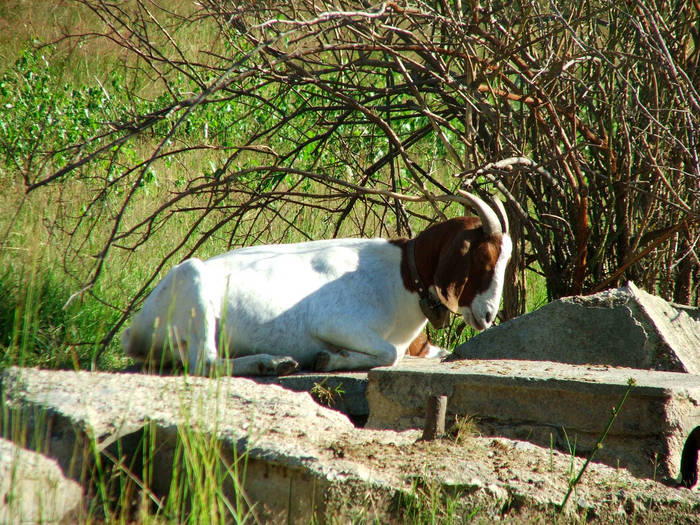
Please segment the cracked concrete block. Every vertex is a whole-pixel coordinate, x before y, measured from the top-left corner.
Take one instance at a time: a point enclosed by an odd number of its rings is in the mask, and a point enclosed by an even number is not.
[[[600,364],[633,368],[700,374],[700,309],[674,305],[641,290],[630,282],[624,287],[589,296],[573,296],[554,301],[534,311],[486,330],[455,348],[452,359],[512,359],[552,361],[576,364]]]
[[[573,450],[580,455],[588,455],[609,420],[612,408],[620,402],[630,378],[636,382],[595,460],[614,467],[623,466],[636,475],[655,479],[674,478],[692,486],[697,476],[697,464],[689,462],[700,442],[696,437],[700,423],[700,377],[696,375],[591,365],[575,365],[542,361],[500,360],[464,360],[441,363],[429,360],[405,359],[393,367],[381,367],[369,371],[367,393],[370,410],[368,427],[398,429],[423,428],[426,397],[446,394],[448,416],[472,416],[483,434],[525,440],[547,447],[551,445],[565,451]]]
[[[23,449],[8,440],[0,438],[0,523],[11,525],[23,523],[48,523],[68,520],[76,516],[79,511],[83,495],[81,487],[74,481],[66,478],[54,460],[45,457],[38,453]]]
[[[169,377],[9,368],[0,374],[0,388],[5,406],[0,421],[3,429],[22,429],[12,435],[21,442],[33,442],[62,465],[89,465],[95,450],[102,453],[103,466],[116,457],[128,458],[146,446],[143,468],[133,467],[130,475],[141,475],[146,486],[161,498],[173,490],[183,492],[177,481],[187,477],[182,461],[176,461],[183,450],[212,454],[224,473],[244,454],[247,459],[245,477],[235,478],[243,485],[240,491],[233,476],[215,480],[216,488],[238,511],[241,499],[254,506],[255,520],[271,523],[347,522],[352,521],[399,521],[396,502],[416,499],[416,486],[447,490],[470,510],[478,508],[488,515],[501,516],[505,501],[535,508],[555,509],[567,488],[569,468],[579,468],[583,460],[529,443],[473,435],[459,444],[449,439],[422,442],[420,430],[405,431],[356,429],[344,415],[318,405],[306,394],[238,378]],[[617,512],[620,505],[641,503],[654,517],[695,515],[700,509],[700,492],[681,492],[651,481],[636,479],[627,472],[598,464],[589,466],[588,473],[577,488],[577,496],[595,504],[595,513]],[[611,486],[624,486],[628,496],[611,500]],[[439,377],[425,381],[439,385]]]
[[[352,421],[361,426],[366,421],[369,411],[365,393],[367,382],[367,372],[346,372],[321,373],[311,372],[278,377],[264,377],[250,378],[261,384],[278,384],[283,387],[296,392],[309,392],[318,403],[347,415]]]
[[[12,368],[3,371],[2,394],[7,408],[5,425],[23,425],[27,442],[41,445],[45,454],[56,459],[66,473],[72,477],[83,481],[94,458],[94,450],[118,452],[122,456],[130,445],[137,450],[144,435],[158,443],[155,456],[149,459],[152,469],[151,489],[164,496],[172,486],[174,458],[186,440],[199,441],[203,448],[218,446],[225,464],[232,465],[238,454],[248,453],[246,492],[251,499],[260,503],[256,510],[262,518],[275,519],[295,514],[295,521],[306,522],[323,507],[325,490],[337,479],[343,479],[344,471],[326,473],[318,460],[319,450],[337,435],[355,428],[344,414],[318,406],[307,393],[295,393],[275,385],[261,386],[250,380],[238,378],[164,377],[135,374],[113,374],[82,372],[67,372]],[[289,498],[290,486],[301,487],[301,480],[307,479],[314,490],[302,491],[292,503]],[[232,501],[236,498],[234,483],[225,486]]]

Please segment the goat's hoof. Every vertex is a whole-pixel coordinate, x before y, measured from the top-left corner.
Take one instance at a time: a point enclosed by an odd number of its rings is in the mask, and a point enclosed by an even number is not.
[[[292,374],[298,371],[299,365],[297,361],[290,357],[285,357],[278,361],[276,365],[276,376],[284,376]]]
[[[289,375],[297,371],[299,368],[298,362],[291,357],[285,356],[286,357],[267,358],[260,361],[257,365],[257,375],[262,376],[278,376]]]
[[[331,354],[325,351],[321,351],[316,355],[313,366],[314,371],[321,372],[326,371],[330,362]]]

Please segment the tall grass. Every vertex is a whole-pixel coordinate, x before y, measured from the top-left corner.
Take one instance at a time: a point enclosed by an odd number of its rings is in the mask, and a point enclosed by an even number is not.
[[[75,278],[76,270],[64,264],[60,232],[51,232],[46,223],[63,206],[43,197],[23,200],[16,192],[3,191],[0,196],[0,295],[4,299],[0,305],[0,365],[40,366],[47,368],[87,368],[96,349],[99,336],[114,319],[115,311],[96,301],[84,300],[68,302],[79,286]],[[107,369],[124,364],[104,362]]]
[[[7,21],[22,20],[20,32],[0,25],[0,56],[6,59],[0,72],[0,178],[0,294],[4,299],[0,305],[0,367],[15,364],[56,368],[74,367],[86,368],[97,351],[100,338],[115,321],[121,308],[146,274],[167,251],[167,238],[183,236],[193,221],[181,213],[155,234],[151,249],[137,254],[127,249],[105,262],[110,278],[97,284],[97,289],[82,290],[86,277],[84,269],[100,252],[99,240],[109,232],[100,230],[100,217],[118,204],[120,188],[104,195],[97,205],[88,206],[103,179],[96,173],[94,189],[88,176],[81,183],[69,180],[41,191],[25,195],[25,181],[50,166],[59,167],[72,155],[68,150],[46,159],[42,153],[90,136],[104,121],[117,120],[123,112],[147,111],[152,101],[125,96],[123,69],[116,66],[117,57],[107,45],[80,41],[76,47],[39,44],[58,38],[57,28],[70,27],[77,32],[92,14],[72,3],[59,9],[38,8],[34,2],[9,2],[0,7],[0,14]],[[179,183],[180,174],[205,163],[198,155],[183,156],[177,165],[155,165],[137,195],[141,200],[124,219],[126,225],[139,220],[139,212],[166,198],[170,187]],[[112,343],[99,367],[111,369],[124,366],[117,346]],[[130,160],[140,157],[143,143],[122,148],[118,155]],[[207,246],[203,252],[218,253],[226,246]],[[22,42],[16,34],[27,36]]]

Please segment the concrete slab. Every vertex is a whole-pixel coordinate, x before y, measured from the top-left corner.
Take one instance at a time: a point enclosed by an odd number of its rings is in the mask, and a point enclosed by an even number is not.
[[[279,377],[269,377],[249,378],[261,384],[277,384],[287,389],[297,392],[308,392],[320,404],[341,412],[346,415],[358,426],[363,426],[369,414],[369,407],[365,394],[368,381],[366,372],[337,372],[333,373],[300,373],[292,375]]]
[[[0,523],[8,525],[13,524],[42,523],[62,523],[77,522],[83,495],[82,489],[75,481],[65,478],[55,461],[34,452],[20,448],[10,441],[0,438]]]
[[[167,495],[177,473],[172,470],[180,461],[185,448],[208,451],[217,450],[227,469],[236,464],[240,454],[247,453],[245,492],[250,501],[257,504],[254,511],[257,519],[266,522],[307,523],[315,516],[324,516],[326,496],[337,481],[361,478],[355,465],[341,462],[331,467],[321,461],[331,443],[345,433],[356,429],[345,415],[320,406],[307,394],[291,392],[276,385],[259,385],[249,379],[225,378],[218,380],[196,377],[56,371],[8,368],[0,376],[4,409],[0,419],[3,428],[17,428],[23,446],[34,448],[56,460],[66,475],[83,483],[88,482],[96,451],[110,453],[112,457],[126,457],[125,463],[149,461],[150,490],[162,497]],[[221,490],[233,502],[239,496],[234,478],[224,477]],[[144,439],[153,444],[154,455],[146,459],[130,455],[140,453]],[[101,458],[106,466],[111,461]]]
[[[700,374],[700,309],[669,303],[636,287],[630,281],[626,286],[589,296],[578,296],[563,298],[545,305],[537,310],[486,330],[455,348],[454,358],[542,360],[576,364],[592,363],[635,368]]]
[[[423,359],[405,359],[394,367],[377,368],[370,371],[367,395],[370,408],[368,427],[397,429],[422,428],[427,395],[448,395],[448,416],[475,416],[480,431],[487,435],[527,440],[537,444],[585,455],[591,450],[609,420],[611,409],[619,403],[631,377],[637,382],[595,460],[609,465],[626,467],[635,475],[652,478],[680,478],[685,445],[689,459],[697,450],[697,433],[690,439],[691,432],[700,426],[700,377],[688,374],[588,365],[573,365],[541,361],[497,360],[465,360],[442,363]],[[693,477],[697,464],[687,467],[683,475]]]
[[[0,373],[0,391],[4,406],[0,416],[0,427],[10,430],[19,443],[36,447],[57,460],[64,470],[79,475],[96,451],[111,452],[101,456],[103,469],[117,456],[130,466],[133,455],[148,442],[148,453],[141,457],[143,464],[130,468],[156,496],[163,497],[174,489],[188,497],[184,464],[210,472],[233,473],[237,454],[246,451],[245,501],[256,506],[250,521],[266,523],[353,522],[403,522],[398,502],[413,502],[422,492],[457,496],[466,516],[478,509],[481,521],[501,520],[506,512],[528,509],[540,516],[544,510],[555,511],[568,487],[572,470],[581,468],[583,460],[525,442],[468,435],[462,439],[419,440],[422,432],[356,429],[345,416],[317,405],[308,395],[239,378],[169,377],[9,368]],[[700,511],[700,492],[674,489],[649,480],[635,478],[626,471],[592,464],[579,485],[568,511],[598,516],[598,523],[610,523],[612,518],[649,516],[647,522],[675,522]],[[238,512],[241,495],[230,476],[212,481]],[[221,470],[210,465],[210,452],[220,459]],[[199,452],[207,458],[197,462]]]

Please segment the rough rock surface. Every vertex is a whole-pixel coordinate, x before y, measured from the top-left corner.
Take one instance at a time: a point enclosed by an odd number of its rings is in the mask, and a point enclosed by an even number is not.
[[[486,330],[456,348],[453,354],[453,358],[542,360],[576,364],[601,364],[605,365],[700,374],[700,309],[674,305],[640,290],[631,282],[624,287],[589,296],[568,297],[547,304],[535,311]]]
[[[284,388],[298,392],[309,392],[318,403],[346,414],[355,421],[364,422],[369,414],[369,408],[366,398],[367,372],[337,372],[329,374],[310,372],[303,372],[291,375],[276,377],[263,376],[252,379],[259,383],[266,384],[278,384]]]
[[[0,523],[5,524],[34,523],[48,523],[68,519],[77,512],[82,500],[82,489],[75,481],[65,478],[55,461],[40,454],[23,449],[9,441],[0,438]]]
[[[198,435],[211,437],[229,466],[234,452],[249,454],[244,490],[261,519],[307,524],[311,519],[344,521],[346,516],[371,518],[385,516],[395,507],[397,494],[410,498],[416,491],[429,492],[430,487],[449,487],[455,495],[486,516],[524,508],[550,509],[564,497],[573,469],[579,469],[583,460],[527,443],[499,438],[482,438],[462,431],[456,439],[419,441],[420,431],[363,430],[354,428],[345,416],[315,404],[308,394],[294,393],[274,385],[261,385],[245,379],[231,378],[215,380],[187,377],[169,377],[79,372],[57,372],[12,368],[2,372],[2,394],[6,402],[3,425],[26,425],[28,439],[47,444],[46,453],[77,475],[84,471],[75,466],[90,462],[89,436],[94,436],[97,451],[119,442],[122,454],[127,454],[131,437],[145,429],[155,432],[155,454],[151,489],[158,495],[169,487],[176,441]],[[636,479],[624,470],[593,464],[580,484],[570,506],[575,511],[585,509],[590,516],[622,518],[668,509],[675,516],[693,516],[700,511],[699,491],[678,490],[647,480]]]
[[[700,375],[587,365],[575,365],[542,361],[498,360],[462,360],[442,363],[423,359],[405,359],[396,366],[370,370],[367,394],[370,410],[369,427],[394,429],[423,428],[426,398],[430,395],[447,395],[447,410],[452,416],[475,417],[475,424],[485,434],[526,440],[545,446],[551,445],[566,451],[575,442],[578,454],[589,454],[610,418],[610,409],[618,404],[628,387],[628,381],[634,378],[635,384],[606,439],[604,448],[597,453],[596,460],[612,466],[622,465],[638,476],[679,478],[683,453],[694,429],[700,427]],[[684,473],[686,478],[692,478],[693,471]]]

